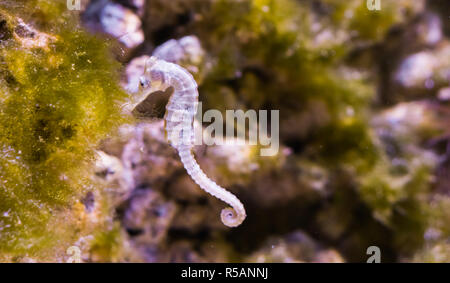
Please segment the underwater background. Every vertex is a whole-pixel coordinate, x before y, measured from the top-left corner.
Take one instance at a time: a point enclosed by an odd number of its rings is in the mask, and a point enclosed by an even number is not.
[[[380,0],[380,9],[371,9],[366,0],[82,0],[79,7],[62,0],[0,0],[0,262],[366,262],[368,247],[375,246],[380,249],[382,262],[450,262],[450,2],[445,0]],[[274,156],[260,156],[260,146],[233,144],[195,147],[195,155],[201,167],[209,177],[236,195],[246,207],[247,218],[238,228],[223,226],[219,216],[225,204],[202,191],[189,177],[176,152],[165,139],[163,118],[166,95],[160,92],[130,116],[122,110],[138,89],[145,62],[152,55],[185,67],[196,79],[203,110],[279,110],[279,152]]]

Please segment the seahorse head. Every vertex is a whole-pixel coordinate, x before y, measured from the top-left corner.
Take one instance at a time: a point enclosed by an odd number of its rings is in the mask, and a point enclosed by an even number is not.
[[[146,62],[145,66],[144,73],[139,79],[140,86],[139,87],[140,92],[144,93],[148,93],[159,90],[163,90],[166,86],[164,64],[165,62],[157,59],[156,57],[152,56]]]

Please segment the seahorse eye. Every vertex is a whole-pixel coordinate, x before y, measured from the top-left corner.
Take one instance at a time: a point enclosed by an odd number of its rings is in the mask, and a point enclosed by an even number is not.
[[[149,81],[144,77],[140,77],[140,86],[144,88],[148,87],[149,83]]]

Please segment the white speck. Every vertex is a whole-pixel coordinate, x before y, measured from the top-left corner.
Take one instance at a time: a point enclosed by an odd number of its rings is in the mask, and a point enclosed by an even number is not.
[[[417,82],[423,81],[429,78],[433,75],[433,71],[436,65],[435,58],[431,54],[424,52],[420,52],[406,58],[402,63],[396,75],[396,79],[405,87],[411,87],[417,85]]]
[[[346,112],[347,116],[354,116],[354,110],[353,108],[349,106],[349,107],[346,108]]]
[[[450,100],[450,87],[445,87],[447,88],[443,88],[439,90],[438,95],[439,96],[437,96],[439,100],[445,101]]]
[[[9,217],[9,214],[10,210],[7,211],[3,213],[3,217]]]

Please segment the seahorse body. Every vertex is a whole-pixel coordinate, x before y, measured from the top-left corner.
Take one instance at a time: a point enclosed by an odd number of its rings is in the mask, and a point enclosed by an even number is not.
[[[198,94],[197,85],[192,75],[181,66],[151,57],[146,64],[144,75],[140,79],[141,90],[145,97],[152,92],[159,90],[165,90],[170,87],[173,87],[174,91],[166,107],[165,119],[165,128],[168,141],[176,149],[185,168],[191,177],[203,190],[229,204],[233,208],[226,208],[221,211],[221,219],[224,224],[230,227],[235,227],[240,225],[244,221],[246,214],[244,207],[237,197],[208,178],[199,166],[193,155],[192,151],[194,144],[194,131],[193,124],[198,105]]]

